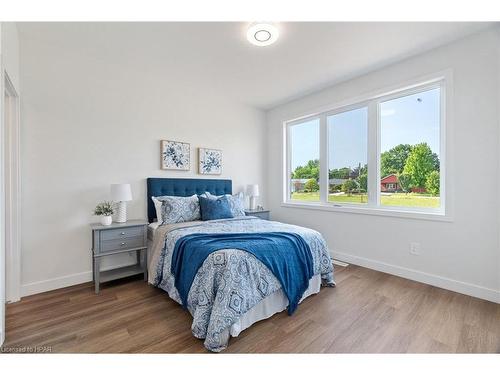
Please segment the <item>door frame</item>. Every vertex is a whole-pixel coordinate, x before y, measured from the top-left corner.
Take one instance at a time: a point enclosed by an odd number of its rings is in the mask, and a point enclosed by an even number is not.
[[[6,285],[5,296],[7,302],[15,302],[20,300],[21,278],[21,270],[20,221],[21,205],[20,198],[21,194],[20,157],[20,102],[18,93],[6,71],[4,71],[4,101],[5,105],[3,119],[4,123],[3,130],[3,150],[4,204],[5,214],[4,218],[5,232]]]

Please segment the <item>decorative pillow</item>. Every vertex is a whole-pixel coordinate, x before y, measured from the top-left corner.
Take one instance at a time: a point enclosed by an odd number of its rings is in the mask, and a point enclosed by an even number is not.
[[[227,196],[223,196],[215,199],[202,196],[200,196],[199,199],[201,211],[201,217],[203,221],[229,218],[233,218],[230,208],[229,200]]]
[[[244,194],[242,192],[232,195],[228,194],[224,195],[228,198],[229,203],[231,212],[233,217],[238,217],[245,216],[245,207]],[[223,196],[215,196],[208,192],[203,193],[199,196],[204,197],[212,199],[217,199]]]
[[[155,197],[162,202],[161,213],[161,218],[163,224],[168,224],[199,220],[201,217],[199,200],[197,194],[189,197],[167,196]]]
[[[154,204],[156,213],[156,217],[158,222],[162,222],[162,203],[165,198],[178,198],[175,196],[155,196],[157,197],[152,196],[151,198]]]
[[[159,199],[157,198],[165,198],[163,197],[154,197],[152,196],[151,198],[154,204],[156,215],[157,221],[160,222],[161,222],[162,212],[162,201]]]

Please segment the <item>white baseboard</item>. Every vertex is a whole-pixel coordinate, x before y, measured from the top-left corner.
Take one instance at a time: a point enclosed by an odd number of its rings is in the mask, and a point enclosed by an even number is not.
[[[58,289],[88,282],[92,281],[92,271],[84,271],[86,272],[77,273],[56,278],[49,279],[30,283],[21,285],[21,297],[25,297],[31,295],[45,292]],[[111,266],[113,267],[103,267],[100,271],[105,271],[110,269],[122,267],[127,266],[134,263],[127,262],[127,263],[116,265]]]
[[[411,269],[382,262],[341,252],[333,251],[330,254],[336,259],[346,262],[405,278],[445,289],[497,303],[500,303],[500,291],[473,284],[460,281]]]
[[[21,297],[32,295],[66,287],[92,281],[92,271],[83,272],[60,277],[30,283],[21,285]]]
[[[338,266],[345,267],[349,266],[349,263],[343,262],[339,260],[332,257],[333,258],[332,261],[333,264]]]
[[[500,304],[500,291],[456,280],[411,269],[345,253],[332,251],[332,257],[341,261],[354,264],[379,271],[427,284],[464,294],[494,302]],[[88,282],[92,280],[92,271],[87,271],[61,277],[25,284],[21,286],[21,297],[32,295],[83,283]],[[128,264],[119,265],[124,266]]]

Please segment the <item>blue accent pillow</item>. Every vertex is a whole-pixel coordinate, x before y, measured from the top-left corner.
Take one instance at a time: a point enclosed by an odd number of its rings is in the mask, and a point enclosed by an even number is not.
[[[230,205],[228,198],[225,196],[215,199],[207,198],[199,195],[199,200],[201,212],[201,218],[203,221],[230,218],[234,217],[231,212]]]
[[[230,209],[233,216],[234,217],[246,216],[245,212],[245,208],[244,194],[241,192],[233,195],[228,194],[224,194],[228,199],[230,205]],[[217,199],[223,196],[218,196],[214,195],[209,192],[202,193],[200,196],[212,199]]]

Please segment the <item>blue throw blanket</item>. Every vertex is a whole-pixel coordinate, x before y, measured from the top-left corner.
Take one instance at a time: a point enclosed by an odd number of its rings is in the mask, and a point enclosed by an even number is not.
[[[181,298],[184,308],[186,308],[189,291],[196,275],[206,258],[213,252],[224,249],[237,249],[246,251],[252,254],[259,260],[268,267],[281,284],[284,291],[289,301],[288,312],[289,316],[295,311],[303,294],[309,286],[309,281],[313,274],[313,261],[310,248],[306,241],[299,234],[283,232],[264,232],[260,233],[199,233],[187,235],[177,240],[172,254],[171,271],[175,278],[175,285]]]

